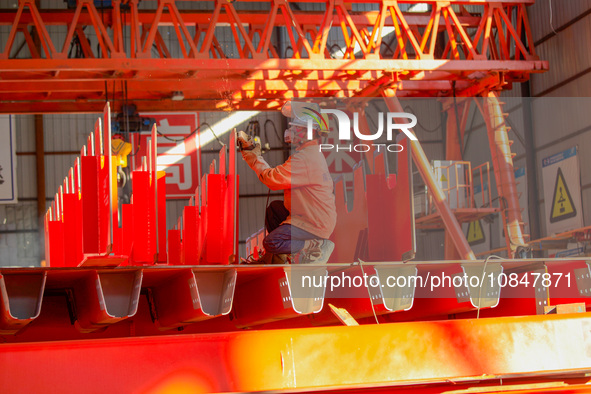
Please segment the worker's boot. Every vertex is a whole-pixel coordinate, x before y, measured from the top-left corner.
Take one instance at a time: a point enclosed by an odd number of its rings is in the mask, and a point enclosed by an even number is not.
[[[272,254],[273,257],[270,264],[289,264],[291,260],[291,255],[289,254]]]
[[[328,261],[333,251],[335,246],[333,242],[329,240],[325,239],[313,239],[311,240],[306,240],[304,247],[301,252],[300,259],[300,264],[326,264]]]
[[[287,254],[281,254],[265,253],[258,259],[248,259],[243,262],[249,264],[289,264],[291,260],[291,255]]]

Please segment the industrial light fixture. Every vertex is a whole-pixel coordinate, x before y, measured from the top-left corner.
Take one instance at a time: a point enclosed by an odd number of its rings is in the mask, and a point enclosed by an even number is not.
[[[172,93],[171,100],[174,101],[180,101],[184,100],[184,95],[182,91],[175,91]]]

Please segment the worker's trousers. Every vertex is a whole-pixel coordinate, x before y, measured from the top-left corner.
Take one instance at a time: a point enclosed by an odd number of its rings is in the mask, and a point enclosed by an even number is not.
[[[318,237],[298,227],[288,224],[281,224],[290,215],[289,211],[281,200],[277,200],[270,203],[266,210],[265,223],[268,234],[263,243],[266,252],[276,254],[285,254],[296,253],[303,249],[306,240],[317,239]]]

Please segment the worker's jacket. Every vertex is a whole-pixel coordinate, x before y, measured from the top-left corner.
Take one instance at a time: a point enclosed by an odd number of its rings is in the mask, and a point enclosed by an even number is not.
[[[284,203],[291,215],[281,224],[291,224],[321,238],[328,239],[334,230],[336,223],[336,215],[335,198],[333,192],[333,182],[325,159],[319,148],[317,141],[309,141],[298,147],[285,163],[273,168],[261,157],[250,151],[243,151],[243,157],[248,164],[256,173],[260,181],[273,190],[284,190]]]

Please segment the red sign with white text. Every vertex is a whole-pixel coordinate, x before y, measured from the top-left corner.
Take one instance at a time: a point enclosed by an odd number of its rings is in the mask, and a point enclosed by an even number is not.
[[[199,123],[199,115],[195,113],[142,113],[141,116],[155,118],[158,132],[157,141],[158,148],[157,169],[166,172],[166,198],[188,198],[193,196],[198,185],[201,173],[200,166],[200,157],[199,136],[197,130]],[[150,137],[149,131],[139,135],[139,149],[134,158],[135,168],[141,166],[141,156],[148,156],[147,148]],[[137,148],[137,136],[132,144]]]

